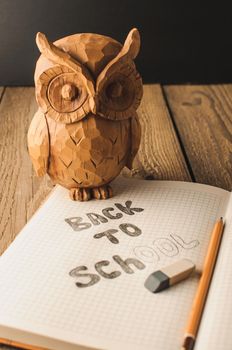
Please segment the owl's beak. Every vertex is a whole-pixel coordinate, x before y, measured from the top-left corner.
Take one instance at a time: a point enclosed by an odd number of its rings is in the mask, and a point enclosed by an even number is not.
[[[97,96],[92,96],[91,98],[90,96],[89,104],[91,112],[95,115],[97,114],[98,105],[98,101]]]

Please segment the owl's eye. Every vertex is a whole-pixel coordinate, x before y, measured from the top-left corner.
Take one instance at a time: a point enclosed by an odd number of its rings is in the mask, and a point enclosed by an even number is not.
[[[109,81],[107,85],[106,85],[103,99],[103,103],[108,106],[108,108],[114,111],[122,112],[128,109],[133,104],[135,91],[134,92],[133,85],[129,78],[122,75],[117,74],[116,80],[113,79],[113,76]]]
[[[71,71],[67,68],[62,66],[55,66],[42,73],[38,80],[36,88],[36,94],[37,100],[44,112],[50,117],[62,123],[70,123],[81,119],[90,112],[88,100],[89,96],[87,91],[85,82],[81,73]]]
[[[57,112],[64,113],[71,113],[75,111],[82,106],[88,97],[87,92],[82,85],[79,76],[75,73],[67,73],[58,76],[53,79],[50,83],[48,88],[48,92],[47,96],[50,103]]]
[[[98,93],[100,102],[99,106],[100,108],[99,115],[106,118],[120,120],[130,118],[134,113],[138,107],[142,96],[142,83],[141,79],[134,66],[135,65],[129,65],[127,66],[122,66],[116,71],[104,78],[104,83],[98,82],[97,89],[98,91],[100,84],[101,87]]]
[[[71,101],[75,99],[76,99],[79,94],[79,90],[78,89],[75,85],[70,84],[66,84],[62,87],[61,91],[61,95],[63,99],[67,101]]]
[[[112,99],[113,98],[117,98],[121,96],[123,91],[123,84],[122,86],[121,82],[117,81],[112,83],[111,83],[107,86],[106,91],[107,97]]]

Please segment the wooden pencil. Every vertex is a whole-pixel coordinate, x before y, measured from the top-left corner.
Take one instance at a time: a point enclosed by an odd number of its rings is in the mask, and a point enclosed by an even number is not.
[[[202,273],[193,303],[192,307],[187,324],[184,336],[184,342],[183,340],[182,350],[192,350],[194,346],[199,325],[206,298],[210,283],[217,256],[223,231],[223,218],[220,218],[216,223],[213,230],[207,252],[205,259]]]

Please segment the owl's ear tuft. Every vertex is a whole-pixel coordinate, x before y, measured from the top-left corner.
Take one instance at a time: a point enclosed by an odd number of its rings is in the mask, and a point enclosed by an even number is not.
[[[36,36],[36,43],[38,48],[41,53],[45,52],[47,48],[49,48],[50,47],[49,42],[45,35],[46,34],[44,34],[40,32],[38,32]]]
[[[48,59],[54,63],[57,64],[64,65],[71,68],[74,72],[77,65],[76,62],[70,62],[71,60],[74,61],[69,54],[60,49],[47,39],[47,38],[44,33],[38,32],[36,36],[36,43],[38,47],[40,52]]]
[[[140,36],[139,32],[137,28],[133,28],[129,33],[124,43],[123,48],[124,54],[128,55],[133,59],[135,59],[139,52],[140,48]]]
[[[45,34],[38,32],[36,38],[36,42],[39,49],[41,53],[42,54],[49,60],[55,64],[62,66],[64,66],[70,69],[75,73],[77,72],[81,73],[83,77],[85,77],[86,81],[87,89],[90,95],[94,95],[94,91],[92,82],[92,78],[88,70],[80,63],[75,59],[67,52],[55,45],[46,38]],[[87,82],[91,82],[90,84]]]

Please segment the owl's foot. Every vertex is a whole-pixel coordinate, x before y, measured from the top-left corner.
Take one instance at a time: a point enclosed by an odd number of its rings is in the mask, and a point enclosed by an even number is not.
[[[111,198],[113,196],[113,192],[111,186],[109,185],[105,185],[103,186],[97,187],[92,189],[92,197],[96,199],[104,199]]]
[[[87,201],[91,199],[91,190],[87,188],[71,188],[69,192],[70,198],[75,201]]]

